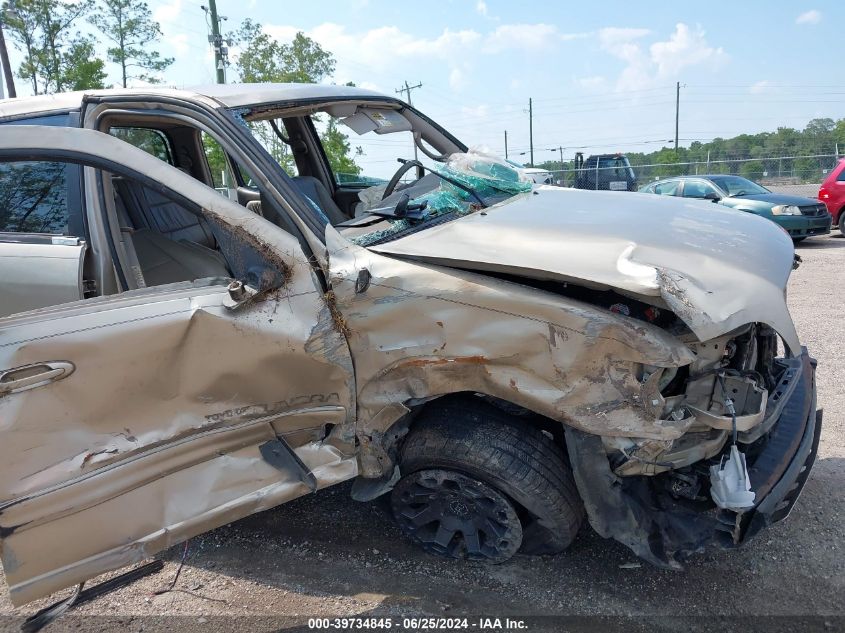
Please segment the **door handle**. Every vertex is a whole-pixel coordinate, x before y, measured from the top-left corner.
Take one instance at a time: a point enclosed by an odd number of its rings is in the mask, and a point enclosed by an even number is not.
[[[7,370],[0,371],[0,397],[8,394],[20,392],[49,384],[65,378],[75,371],[73,363],[66,361],[50,361],[22,366]]]

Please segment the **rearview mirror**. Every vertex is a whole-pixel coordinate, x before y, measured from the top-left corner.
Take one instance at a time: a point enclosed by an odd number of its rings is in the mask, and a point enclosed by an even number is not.
[[[710,192],[706,194],[705,193],[704,199],[709,200],[713,202],[718,202],[721,198],[718,193],[714,192]]]

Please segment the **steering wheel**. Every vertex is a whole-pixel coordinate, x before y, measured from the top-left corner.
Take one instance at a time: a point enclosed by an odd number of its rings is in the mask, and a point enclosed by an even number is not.
[[[403,163],[388,182],[385,188],[382,198],[383,200],[392,194],[403,176],[412,168],[415,167],[422,170],[423,166],[418,160],[412,160],[396,159]]]

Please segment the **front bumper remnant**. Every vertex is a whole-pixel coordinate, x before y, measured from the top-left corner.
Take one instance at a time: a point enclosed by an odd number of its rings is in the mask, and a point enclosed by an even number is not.
[[[754,506],[742,512],[722,510],[713,506],[702,508],[672,497],[656,481],[657,477],[618,477],[612,472],[600,437],[566,427],[567,447],[577,486],[592,526],[600,535],[620,541],[642,558],[660,567],[679,568],[686,557],[712,544],[735,548],[769,525],[783,519],[789,514],[806,482],[816,457],[821,430],[822,412],[816,410],[815,362],[803,348],[797,385],[788,398],[770,432],[755,442],[757,450],[748,450],[748,466],[752,489],[755,494]]]

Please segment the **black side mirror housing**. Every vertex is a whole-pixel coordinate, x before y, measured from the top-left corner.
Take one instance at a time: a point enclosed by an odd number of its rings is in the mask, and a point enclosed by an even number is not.
[[[718,193],[712,192],[708,192],[710,193],[705,194],[704,199],[709,200],[715,203],[719,201],[721,198]]]

